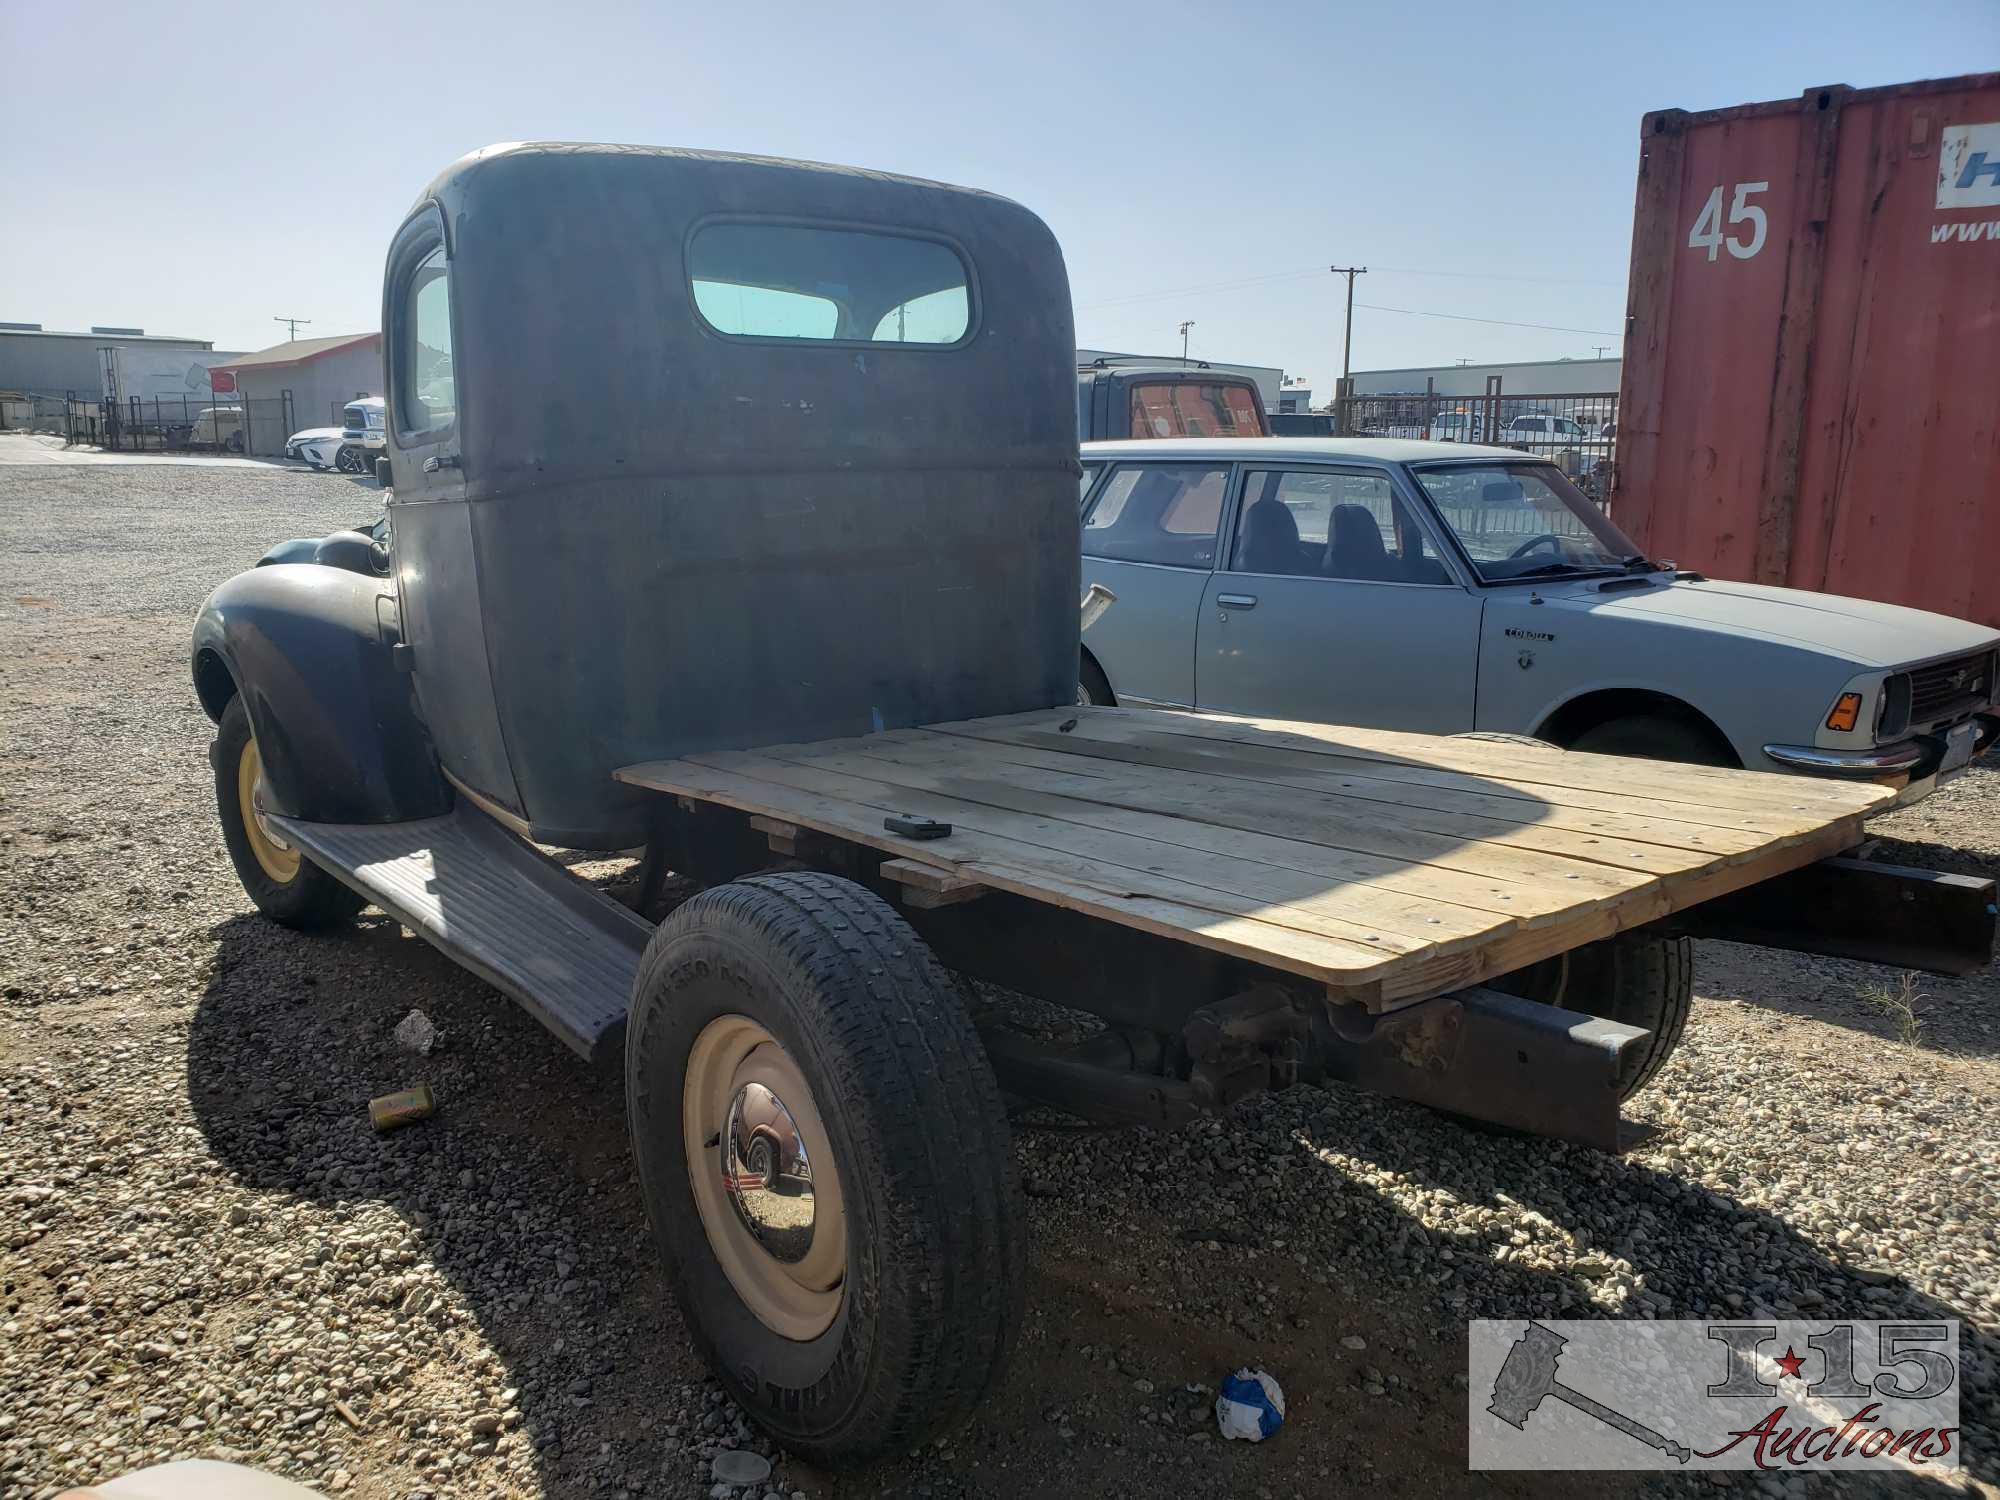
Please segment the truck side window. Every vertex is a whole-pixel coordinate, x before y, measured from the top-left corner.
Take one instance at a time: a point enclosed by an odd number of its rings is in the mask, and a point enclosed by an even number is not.
[[[456,408],[452,361],[448,263],[441,245],[419,263],[407,283],[397,351],[399,405],[403,431],[418,434],[448,430],[455,422]]]
[[[1229,472],[1228,466],[1170,465],[1122,466],[1104,483],[1083,522],[1083,553],[1105,559],[1207,569],[1213,565],[1221,508]]]

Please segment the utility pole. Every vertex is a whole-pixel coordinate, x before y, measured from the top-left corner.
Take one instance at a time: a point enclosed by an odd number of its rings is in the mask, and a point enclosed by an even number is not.
[[[1189,330],[1195,325],[1193,320],[1184,320],[1179,325],[1179,329],[1183,342],[1183,365],[1189,363],[1188,354]]]
[[[296,339],[296,328],[301,325],[310,325],[310,319],[275,316],[274,321],[285,322],[288,326],[288,341]]]
[[[1355,276],[1366,273],[1367,267],[1350,267],[1330,266],[1330,271],[1334,274],[1343,275],[1347,278],[1346,303],[1341,384],[1341,394],[1345,394],[1345,388],[1350,375],[1352,317]]]

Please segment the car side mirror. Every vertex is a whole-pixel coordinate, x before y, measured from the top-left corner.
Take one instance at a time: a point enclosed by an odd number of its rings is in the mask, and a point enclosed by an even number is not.
[[[374,474],[378,487],[386,489],[391,487],[392,481],[390,460],[385,457],[377,457],[374,461]]]

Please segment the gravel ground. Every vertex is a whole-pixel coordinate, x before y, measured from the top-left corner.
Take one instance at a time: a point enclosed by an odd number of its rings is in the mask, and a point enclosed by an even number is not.
[[[740,1495],[1043,1495],[1603,1494],[1639,1491],[1631,1477],[1468,1475],[1464,1468],[1465,1318],[1787,1312],[1966,1319],[1965,1444],[1975,1484],[1992,1484],[2000,1413],[2000,1121],[1996,1121],[1996,976],[1918,982],[1863,965],[1706,944],[1688,1042],[1630,1112],[1658,1133],[1626,1158],[1485,1133],[1355,1091],[1301,1087],[1169,1135],[1024,1128],[1017,1139],[1033,1228],[1029,1320],[1010,1374],[975,1421],[930,1449],[859,1476],[824,1476],[770,1452],[703,1375],[663,1289],[626,1156],[618,1075],[586,1069],[509,1004],[379,916],[330,938],[288,934],[252,916],[215,831],[205,721],[186,680],[186,627],[206,590],[277,539],[373,518],[377,492],[332,475],[104,466],[0,470],[0,822],[0,1495],[35,1496],[170,1456],[231,1455],[351,1496],[710,1495],[717,1453],[762,1454],[775,1467]],[[2000,771],[1980,771],[1877,827],[1889,857],[2000,875]],[[1257,1448],[1217,1443],[1208,1409],[1218,1377],[1246,1362],[1276,1373],[1292,1404],[1284,1432]],[[367,1128],[366,1099],[421,1080],[438,1093],[438,1118],[387,1137]],[[419,1058],[391,1036],[413,1007],[436,1023],[436,1050]]]

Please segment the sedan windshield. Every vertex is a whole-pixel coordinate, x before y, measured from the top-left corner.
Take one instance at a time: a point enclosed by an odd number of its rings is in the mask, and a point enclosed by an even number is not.
[[[1524,462],[1437,465],[1417,468],[1414,473],[1441,518],[1468,555],[1483,582],[1620,570],[1644,561],[1636,546],[1551,464]]]

